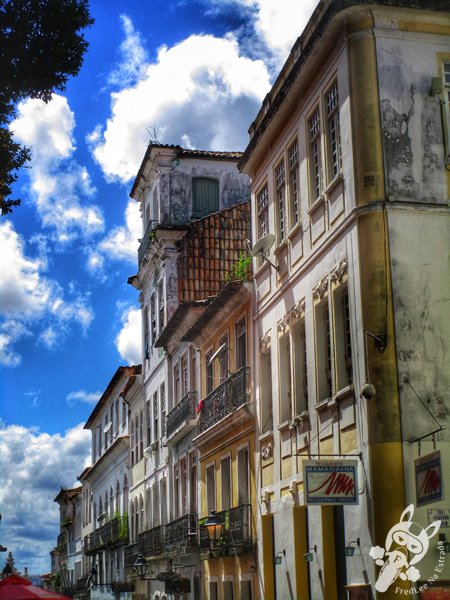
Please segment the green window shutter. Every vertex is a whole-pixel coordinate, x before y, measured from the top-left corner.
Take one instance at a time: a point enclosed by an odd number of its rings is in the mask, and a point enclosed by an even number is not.
[[[200,218],[214,212],[219,211],[219,183],[217,180],[205,178],[194,178],[192,181],[193,211],[193,218]]]

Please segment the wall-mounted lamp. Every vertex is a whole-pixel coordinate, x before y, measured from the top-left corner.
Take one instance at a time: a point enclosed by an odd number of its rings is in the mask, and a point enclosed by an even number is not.
[[[356,538],[358,540],[350,541],[346,547],[345,545],[345,556],[349,557],[353,556],[355,552],[355,548],[354,545],[358,547],[359,549],[360,545],[360,538]]]
[[[221,536],[223,528],[223,523],[220,518],[215,511],[211,511],[204,524],[207,530],[210,541],[213,546],[217,543]]]
[[[440,533],[439,536],[439,542],[441,542],[445,553],[450,553],[450,541],[447,541],[445,533]]]
[[[282,559],[286,554],[286,552],[284,548],[282,551],[277,552],[277,553],[274,557],[274,564],[277,565],[281,564],[282,563]]]
[[[314,558],[314,554],[317,553],[317,547],[316,545],[312,548],[308,549],[306,553],[302,555],[306,562],[312,562]]]
[[[133,566],[136,573],[141,580],[143,580],[147,579],[146,575],[150,574],[147,570],[148,564],[143,554],[138,554],[138,555]]]

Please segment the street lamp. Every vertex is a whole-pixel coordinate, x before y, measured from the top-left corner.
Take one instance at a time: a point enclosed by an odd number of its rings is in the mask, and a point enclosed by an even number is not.
[[[312,562],[314,557],[314,553],[318,552],[317,551],[317,547],[315,544],[313,548],[309,548],[306,553],[303,554],[303,558],[308,562]]]
[[[147,573],[147,562],[143,554],[138,554],[134,564],[134,568],[137,574],[141,580],[145,580]]]
[[[355,545],[359,547],[360,547],[360,538],[356,538],[358,539],[354,541],[350,541],[348,545],[346,546],[345,547],[345,556],[350,557],[354,556],[355,548],[352,546]]]
[[[215,511],[211,511],[204,524],[207,529],[209,538],[211,545],[215,545],[220,538],[222,533],[223,528],[223,524],[220,518]]]

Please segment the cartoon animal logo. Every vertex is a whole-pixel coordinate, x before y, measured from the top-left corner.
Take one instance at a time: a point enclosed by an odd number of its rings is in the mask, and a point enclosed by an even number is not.
[[[369,554],[381,568],[375,587],[378,592],[385,592],[392,583],[399,577],[403,580],[416,581],[420,578],[420,571],[414,566],[424,557],[429,547],[429,540],[436,534],[442,521],[435,521],[425,529],[417,523],[411,520],[414,513],[414,505],[410,504],[401,514],[400,521],[391,528],[386,537],[385,548],[378,546],[371,548]]]

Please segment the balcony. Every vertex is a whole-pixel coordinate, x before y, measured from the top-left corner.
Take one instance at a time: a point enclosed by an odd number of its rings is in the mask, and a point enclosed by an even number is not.
[[[67,532],[65,531],[64,531],[58,535],[57,540],[57,546],[60,551],[60,552],[64,552],[67,550],[68,540]]]
[[[129,570],[133,568],[138,555],[140,551],[138,542],[124,547],[124,569]]]
[[[166,428],[167,444],[172,443],[173,444],[177,442],[195,428],[197,424],[196,419],[197,392],[188,392],[183,398],[167,415]]]
[[[83,551],[85,554],[89,554],[106,547],[114,547],[120,545],[128,544],[129,539],[128,530],[128,519],[127,515],[114,518],[88,535],[84,537]]]
[[[198,427],[199,433],[202,433],[248,402],[247,386],[250,384],[250,367],[243,367],[229,377],[206,397],[199,405],[200,411],[200,417]]]
[[[192,514],[187,514],[165,525],[164,540],[164,551],[165,555],[178,555],[188,553],[190,549],[198,547],[197,530],[197,514],[191,513]]]
[[[223,526],[221,536],[212,548],[207,529],[203,524],[206,519],[200,520],[199,535],[199,540],[200,550],[202,558],[217,558],[221,556],[247,554],[252,552],[254,547],[252,538],[251,515],[251,505],[241,505],[241,506],[216,513],[217,519],[221,519]]]
[[[142,261],[145,257],[147,253],[149,247],[152,242],[155,238],[155,229],[158,222],[154,220],[151,220],[141,241],[140,245],[138,249],[138,265],[140,265]]]
[[[163,552],[163,532],[164,526],[158,526],[142,533],[138,537],[138,541],[139,553],[143,554],[146,557],[160,556]]]

